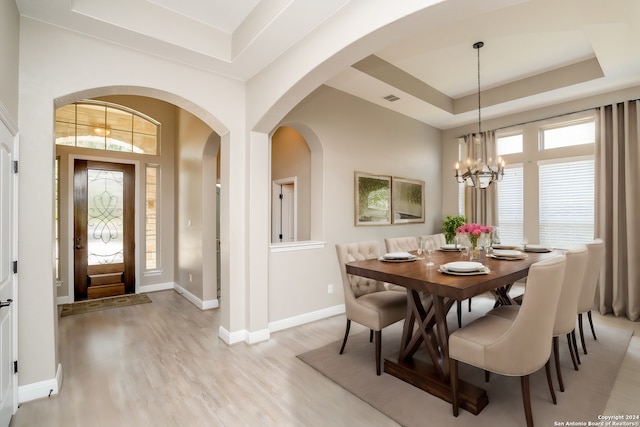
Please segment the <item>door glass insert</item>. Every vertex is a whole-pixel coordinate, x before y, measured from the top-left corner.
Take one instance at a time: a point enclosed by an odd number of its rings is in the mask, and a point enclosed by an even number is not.
[[[123,229],[124,221],[123,216],[124,172],[120,171],[95,169],[87,168],[88,180],[88,204],[87,233],[88,265],[123,263],[124,258],[124,236]]]

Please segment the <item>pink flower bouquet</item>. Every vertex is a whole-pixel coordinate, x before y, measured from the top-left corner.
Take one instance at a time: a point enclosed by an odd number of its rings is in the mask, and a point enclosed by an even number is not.
[[[469,224],[465,224],[457,228],[456,232],[460,234],[466,234],[471,244],[473,249],[477,249],[478,239],[483,233],[487,234],[493,232],[493,227],[489,226],[486,226],[474,223]]]

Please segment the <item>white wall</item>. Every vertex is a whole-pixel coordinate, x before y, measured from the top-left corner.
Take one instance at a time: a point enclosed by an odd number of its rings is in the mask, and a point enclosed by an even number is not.
[[[275,322],[342,304],[343,300],[341,279],[335,252],[335,244],[367,240],[378,240],[381,251],[384,251],[384,238],[388,237],[429,234],[440,230],[441,218],[441,155],[440,148],[441,134],[439,130],[323,85],[288,114],[282,121],[290,123],[303,123],[318,136],[323,150],[323,163],[324,211],[314,219],[323,222],[325,248],[271,253],[269,264],[269,322]],[[425,223],[382,226],[354,226],[354,174],[358,171],[416,179],[425,181]],[[328,284],[334,284],[334,294],[328,294]],[[312,198],[321,197],[313,193]]]

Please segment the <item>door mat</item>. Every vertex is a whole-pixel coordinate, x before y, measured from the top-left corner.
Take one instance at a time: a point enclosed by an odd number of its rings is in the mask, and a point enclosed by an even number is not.
[[[62,305],[61,317],[91,312],[105,309],[122,307],[153,302],[146,294],[128,294],[128,295],[83,301]]]

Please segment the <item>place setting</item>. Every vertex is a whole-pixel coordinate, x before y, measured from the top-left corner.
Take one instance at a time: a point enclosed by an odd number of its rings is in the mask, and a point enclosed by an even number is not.
[[[388,262],[407,262],[414,261],[420,259],[424,259],[408,252],[400,252],[395,252],[387,253],[377,259],[381,261]]]
[[[488,274],[490,271],[490,269],[482,264],[483,263],[468,261],[459,261],[455,262],[451,262],[444,264],[440,265],[438,271],[442,273],[453,275],[473,275]]]
[[[529,244],[527,239],[525,238],[522,242],[522,251],[526,252],[537,253],[547,253],[552,251],[553,250],[545,246],[533,244]]]
[[[487,258],[488,257],[501,260],[521,260],[527,257],[527,254],[519,250],[507,249],[496,249],[494,248],[490,254],[487,254]]]

